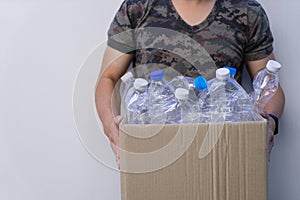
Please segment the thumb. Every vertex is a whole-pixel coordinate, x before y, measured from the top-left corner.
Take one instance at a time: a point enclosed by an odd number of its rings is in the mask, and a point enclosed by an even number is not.
[[[259,113],[263,118],[268,119],[268,115],[266,111],[261,109],[260,108]]]
[[[114,117],[114,120],[115,124],[119,125],[123,119],[123,116],[119,115],[118,115]]]

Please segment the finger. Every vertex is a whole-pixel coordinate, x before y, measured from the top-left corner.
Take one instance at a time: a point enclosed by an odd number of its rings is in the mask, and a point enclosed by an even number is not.
[[[109,136],[109,138],[110,142],[117,146],[119,145],[119,135],[118,135],[115,133],[111,133]]]
[[[115,155],[117,160],[119,160],[120,156],[119,153],[120,151],[118,146],[112,143],[110,143],[112,149]]]
[[[118,145],[118,135],[117,135],[112,132],[113,133],[110,133],[108,137],[111,143],[115,145]]]
[[[271,143],[272,149],[275,145],[274,135],[271,139]]]
[[[119,137],[115,135],[113,136],[111,136],[110,141],[111,145],[113,145],[116,150],[119,146]]]
[[[116,150],[115,146],[112,142],[110,143],[111,149],[112,149],[114,154],[116,155]]]
[[[113,151],[116,156],[118,155],[118,148],[119,150],[118,146],[111,142],[110,141],[110,145]]]
[[[114,132],[113,139],[113,143],[117,146],[115,147],[119,147],[119,132]]]
[[[118,150],[120,150],[118,146],[117,151],[116,160],[119,171],[120,169],[120,151]]]
[[[114,117],[114,120],[115,124],[119,125],[123,119],[123,116],[119,115],[118,115]]]
[[[273,145],[272,147],[271,141],[269,144],[268,155],[268,161],[270,161],[270,160],[272,149]]]
[[[117,164],[119,170],[120,168],[120,156],[119,151],[120,153],[119,148],[119,147],[112,143],[110,143],[112,149],[115,155],[116,164]]]
[[[120,168],[120,152],[119,141],[119,137],[117,137],[115,141],[115,146],[114,144],[115,152],[115,157],[118,168],[119,170]]]
[[[274,141],[275,139],[273,131],[269,130],[268,133],[269,144],[268,147],[269,145],[268,152],[268,161],[270,161],[271,153],[275,143]]]
[[[117,162],[118,169],[120,170],[120,159],[118,159]]]

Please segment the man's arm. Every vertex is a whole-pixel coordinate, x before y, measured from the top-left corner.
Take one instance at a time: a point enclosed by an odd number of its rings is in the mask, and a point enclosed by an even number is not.
[[[95,98],[97,111],[100,118],[102,122],[105,134],[107,135],[113,145],[119,146],[119,133],[118,125],[122,119],[115,119],[112,107],[112,96],[114,88],[116,84],[119,80],[121,76],[125,73],[129,66],[132,60],[133,55],[129,54],[125,54],[115,50],[109,47],[107,47],[103,58],[101,71],[99,77],[98,82],[95,93]]]
[[[285,98],[284,93],[280,85],[279,86],[275,94],[270,100],[267,105],[266,104],[265,111],[269,114],[273,114],[277,116],[277,117],[281,117],[281,116],[283,112],[285,102]],[[255,61],[248,61],[246,64],[248,71],[252,79],[253,79],[254,76],[256,72],[265,67],[269,59],[270,60],[274,60],[274,54],[272,54],[267,57],[263,59]]]
[[[270,158],[271,151],[274,145],[274,133],[276,125],[274,119],[267,114],[270,114],[276,115],[278,118],[282,115],[284,107],[285,101],[285,97],[284,93],[282,89],[279,84],[279,86],[275,94],[270,100],[267,104],[265,108],[264,108],[266,113],[268,113],[264,116],[268,121],[268,130],[269,150],[269,160]],[[253,80],[253,78],[256,72],[265,67],[269,59],[270,60],[274,60],[274,54],[272,54],[267,57],[263,59],[255,61],[250,61],[246,63],[247,68],[250,75]]]

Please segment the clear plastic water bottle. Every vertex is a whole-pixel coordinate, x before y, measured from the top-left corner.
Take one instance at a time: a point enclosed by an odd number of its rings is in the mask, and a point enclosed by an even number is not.
[[[151,123],[153,124],[172,123],[176,123],[175,115],[176,111],[176,100],[174,94],[174,87],[169,84],[164,78],[164,72],[161,70],[157,70],[150,73],[151,82],[148,90],[149,94],[149,111],[151,118]]]
[[[236,104],[239,99],[247,99],[248,95],[244,89],[236,82],[230,78],[230,71],[225,68],[221,68],[216,71],[216,78],[211,81],[210,90],[210,103],[212,107],[211,109],[219,114],[215,115],[216,118],[212,120],[217,122],[222,121],[230,121],[232,122],[241,121],[240,117],[237,112],[236,108]]]
[[[197,98],[199,106],[202,107],[205,103],[207,99],[206,99],[209,94],[208,85],[206,79],[202,76],[198,76],[198,77],[194,79],[195,94]]]
[[[186,82],[187,84],[188,82],[188,87],[189,89],[193,89],[194,87],[194,79],[191,77],[189,77],[185,76],[184,79]]]
[[[236,114],[237,114],[240,119],[240,121],[252,121],[261,120],[261,118],[257,113],[255,109],[255,104],[254,106],[248,94],[247,96],[243,91],[241,95],[240,93],[244,90],[242,89],[240,89],[235,93],[232,95],[236,98],[235,107],[234,109]],[[225,68],[229,70],[230,72],[230,80],[237,88],[241,88],[242,87],[234,78],[236,74],[237,69],[229,66],[225,66],[222,68]]]
[[[202,123],[210,122],[211,120],[212,115],[211,110],[211,106],[209,103],[209,91],[208,84],[205,78],[201,76],[198,76],[198,77],[194,79],[195,92],[197,100],[198,109],[200,114],[199,117],[199,122]],[[195,111],[197,109],[196,107]]]
[[[257,72],[254,77],[253,82],[253,87],[254,91],[252,95],[253,100],[258,103],[259,107],[263,109],[276,92],[278,88],[279,80],[279,72],[281,68],[281,64],[278,62],[273,60],[269,60],[265,68]]]
[[[132,72],[128,71],[130,72],[125,73],[121,78],[120,89],[120,93],[121,99],[125,99],[124,98],[127,94],[128,90],[133,87],[133,86],[135,79],[132,73]]]
[[[199,120],[199,112],[196,112],[198,111],[194,109],[194,101],[193,103],[191,99],[189,99],[189,90],[182,88],[177,88],[175,91],[175,96],[178,102],[176,107],[177,111],[176,116],[177,116],[177,120],[175,120],[179,123],[197,123]]]
[[[185,82],[186,84],[187,82],[187,86],[186,89],[190,90],[189,91],[189,98],[193,100],[195,103],[197,100],[197,98],[195,92],[194,78],[185,76],[184,78]]]
[[[189,98],[194,100],[195,101],[197,100],[194,89],[194,79],[190,77],[182,76],[175,76],[170,82],[170,86],[171,84],[174,88],[175,89],[180,88],[184,88],[189,90]]]
[[[126,120],[128,124],[147,124],[150,122],[148,108],[148,91],[147,93],[148,87],[148,83],[149,82],[144,79],[138,78],[134,80],[134,87],[129,89],[127,96],[126,94],[125,102],[127,107],[127,111]]]

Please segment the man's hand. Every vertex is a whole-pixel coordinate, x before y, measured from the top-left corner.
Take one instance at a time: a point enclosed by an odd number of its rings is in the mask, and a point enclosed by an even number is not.
[[[119,125],[123,119],[123,117],[119,115],[115,117],[114,118],[111,122],[110,126],[109,126],[107,131],[106,132],[107,135],[110,141],[111,147],[116,157],[116,161],[119,169],[120,169],[120,159],[119,142]]]
[[[268,159],[270,162],[270,158],[272,149],[273,148],[275,144],[274,139],[274,129],[275,131],[276,124],[273,118],[269,116],[266,112],[264,112],[260,114],[263,116],[261,117],[265,117],[263,118],[267,119],[267,126],[268,142]]]
[[[274,119],[267,114],[267,113],[271,113],[275,115],[279,118],[280,118],[283,112],[285,101],[285,95],[280,85],[280,83],[276,92],[272,98],[269,101],[264,109],[265,113],[261,114],[263,117],[267,119],[268,123],[268,130],[269,150],[269,159],[270,161],[270,157],[271,151],[274,145],[274,132],[276,125]],[[255,75],[259,70],[264,68],[269,60],[275,60],[274,54],[273,53],[268,56],[262,59],[253,61],[247,61],[246,64],[249,73],[252,79],[253,79]]]
[[[134,54],[125,54],[109,47],[107,47],[103,57],[101,70],[99,76],[98,81],[95,92],[95,100],[97,111],[103,125],[105,134],[110,138],[112,148],[115,153],[117,162],[119,166],[119,129],[118,127],[123,118],[119,116],[114,117],[115,113],[113,108],[117,105],[112,104],[116,98],[113,96],[115,87],[121,77],[127,70],[133,58]]]
[[[268,115],[267,121],[268,127],[268,131],[267,129],[268,135],[269,146],[268,151],[269,160],[270,162],[270,157],[272,149],[273,148],[275,144],[274,139],[274,132],[276,125],[276,124],[273,118]]]

